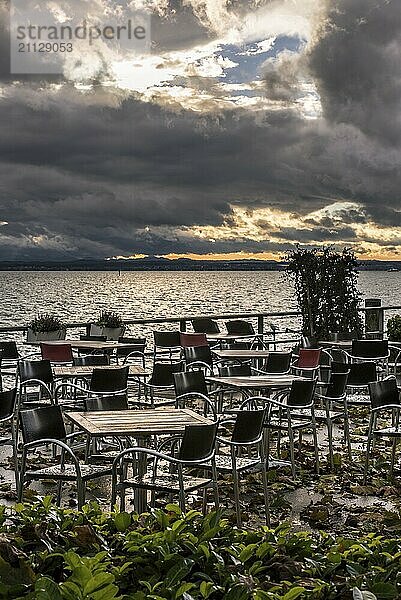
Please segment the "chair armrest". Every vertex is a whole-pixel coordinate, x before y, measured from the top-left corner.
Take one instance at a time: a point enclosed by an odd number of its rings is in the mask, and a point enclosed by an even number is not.
[[[53,393],[48,385],[44,382],[40,380],[36,379],[32,378],[34,379],[30,379],[23,381],[25,382],[21,382],[20,387],[22,388],[28,385],[33,384],[38,385],[46,390],[49,395],[50,398],[53,398]]]
[[[59,447],[63,450],[69,454],[72,459],[78,476],[81,477],[81,472],[79,462],[76,456],[70,447],[65,443],[60,440],[55,439],[51,438],[45,438],[38,440],[34,441],[23,444],[23,450],[31,449],[45,445],[50,444]]]

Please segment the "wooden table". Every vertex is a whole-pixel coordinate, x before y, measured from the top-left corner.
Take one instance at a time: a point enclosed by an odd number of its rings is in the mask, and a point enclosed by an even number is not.
[[[239,339],[243,340],[252,340],[256,338],[261,338],[264,334],[239,334],[217,333],[212,334],[206,334],[207,340],[212,342],[216,341],[217,342],[221,342],[225,341],[232,342]]]
[[[254,389],[262,389],[266,388],[273,389],[283,389],[291,387],[293,381],[298,381],[307,380],[306,378],[294,375],[287,374],[283,375],[272,375],[250,376],[220,377],[206,377],[207,381],[243,391]]]
[[[226,350],[213,350],[213,353],[220,359],[232,359],[245,360],[260,359],[264,359],[268,358],[269,354],[269,350],[253,350],[230,349]]]
[[[212,424],[210,420],[188,409],[161,408],[149,410],[134,410],[83,412],[66,412],[65,416],[77,427],[92,437],[104,437],[108,436],[123,437],[134,437],[141,441],[138,445],[146,445],[151,436],[165,434],[182,434],[187,425],[193,425]],[[139,514],[146,510],[146,492],[137,490],[135,497],[135,507]],[[138,474],[145,474],[147,465],[145,455],[141,454],[141,464],[138,464]]]
[[[138,344],[122,343],[115,341],[79,340],[68,339],[64,340],[60,340],[46,341],[42,343],[53,345],[70,345],[72,348],[80,350],[86,350],[90,349],[99,350],[112,350],[116,349],[123,348],[137,347]],[[41,342],[24,342],[25,345],[35,346],[39,346]]]
[[[348,349],[352,347],[352,340],[340,340],[336,341],[320,340],[319,342],[318,340],[318,345],[324,347],[324,348],[331,347],[341,349]]]
[[[53,373],[55,377],[68,379],[71,378],[90,377],[92,374],[94,369],[98,369],[103,370],[118,369],[122,368],[122,365],[98,365],[94,366],[53,366]],[[150,372],[139,365],[129,365],[129,376],[134,377],[143,377],[148,376]]]

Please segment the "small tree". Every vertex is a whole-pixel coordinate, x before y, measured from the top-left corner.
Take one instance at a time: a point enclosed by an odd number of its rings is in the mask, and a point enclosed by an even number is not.
[[[323,339],[327,338],[331,332],[346,333],[354,330],[359,336],[362,332],[362,321],[358,309],[360,297],[357,287],[358,274],[356,270],[357,262],[353,251],[345,247],[341,253],[336,252],[332,247],[305,249],[298,245],[295,250],[291,251],[286,257],[288,263],[287,270],[294,282],[299,307],[302,314],[302,326],[303,334]]]

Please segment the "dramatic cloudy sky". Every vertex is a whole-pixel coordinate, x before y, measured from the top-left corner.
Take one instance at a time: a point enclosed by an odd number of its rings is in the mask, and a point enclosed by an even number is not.
[[[325,243],[353,246],[363,258],[400,258],[401,249],[401,0],[131,0],[130,6],[152,12],[152,52],[144,57],[101,45],[82,53],[80,63],[66,62],[63,78],[15,77],[9,72],[8,7],[0,3],[0,259],[36,260],[149,255],[278,258],[295,242],[314,245]],[[69,15],[82,10],[82,1],[41,1],[53,13]],[[109,0],[84,0],[85,9],[112,15],[119,3]]]

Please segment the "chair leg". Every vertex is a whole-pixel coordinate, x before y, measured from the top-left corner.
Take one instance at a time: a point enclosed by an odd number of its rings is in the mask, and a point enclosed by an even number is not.
[[[351,441],[350,434],[349,421],[348,408],[346,403],[345,402],[344,409],[344,435],[345,441],[347,445],[348,453],[349,460],[352,460],[352,454]]]
[[[269,499],[268,482],[267,471],[265,467],[265,461],[263,461],[262,468],[262,473],[263,489],[264,493],[265,511],[266,524],[270,527],[271,522],[270,519],[270,506]]]
[[[57,485],[57,497],[56,502],[58,507],[59,506],[60,508],[61,503],[62,489],[62,485],[63,481],[61,480],[60,479]]]
[[[292,428],[291,425],[288,429],[289,440],[290,450],[290,457],[291,463],[292,473],[294,480],[296,477],[295,459],[294,444],[294,437]]]
[[[233,480],[234,498],[236,511],[237,523],[238,527],[241,527],[242,525],[240,506],[239,492],[239,488],[238,473],[236,469],[235,465],[233,465]]]
[[[395,459],[397,444],[397,437],[394,437],[392,447],[392,451],[390,469],[390,478],[394,477],[393,476],[394,469]]]
[[[213,458],[212,465],[212,469],[213,487],[214,497],[215,509],[218,510],[220,505],[219,500],[218,482],[217,475],[217,471],[215,461]]]
[[[329,449],[329,458],[331,469],[334,469],[333,445],[333,425],[332,421],[329,417],[326,422],[327,428],[328,439]]]
[[[363,481],[364,485],[366,484],[368,471],[370,450],[373,434],[373,422],[374,418],[375,417],[371,416],[369,426],[367,443],[366,450],[365,464]]]
[[[77,478],[77,492],[78,510],[81,510],[85,502],[85,484],[82,480],[81,478]]]

